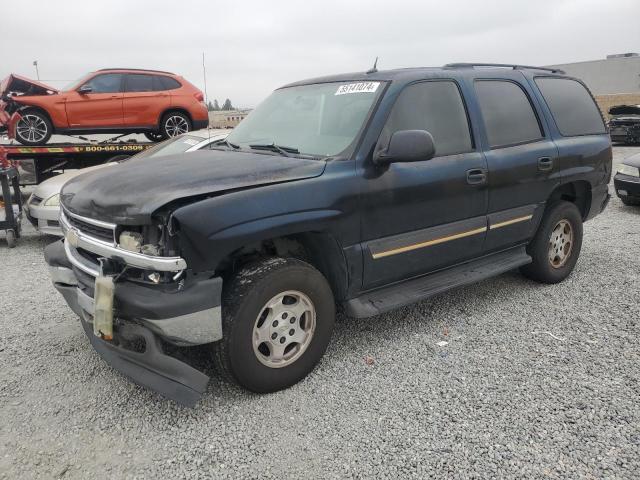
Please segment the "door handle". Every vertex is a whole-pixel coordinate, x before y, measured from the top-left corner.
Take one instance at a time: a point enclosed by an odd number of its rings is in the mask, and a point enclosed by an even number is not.
[[[553,162],[552,158],[548,157],[540,157],[538,160],[538,170],[543,171],[548,171],[552,170],[553,166]]]
[[[482,185],[487,183],[487,171],[484,169],[471,169],[466,172],[467,183],[471,185]]]

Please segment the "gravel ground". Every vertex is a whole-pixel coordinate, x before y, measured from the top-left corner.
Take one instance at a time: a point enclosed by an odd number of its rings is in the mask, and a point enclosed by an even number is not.
[[[640,209],[624,207],[615,196],[604,214],[586,224],[582,256],[572,277],[558,285],[544,287],[513,272],[373,319],[361,320],[339,318],[331,345],[319,367],[304,381],[285,391],[263,396],[250,394],[213,376],[208,392],[194,410],[183,409],[131,383],[107,366],[92,350],[77,320],[50,284],[41,251],[50,240],[27,228],[17,248],[9,252],[0,238],[1,299],[0,328],[0,478],[267,478],[484,477],[640,478],[640,377],[639,275]],[[614,150],[617,161],[640,150],[618,147]]]

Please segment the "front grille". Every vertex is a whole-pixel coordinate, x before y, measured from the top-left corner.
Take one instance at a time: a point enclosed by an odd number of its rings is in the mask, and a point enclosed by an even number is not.
[[[112,229],[98,226],[89,223],[78,219],[69,215],[67,218],[68,223],[72,226],[77,228],[80,231],[85,234],[98,239],[112,243],[114,240],[114,233]]]

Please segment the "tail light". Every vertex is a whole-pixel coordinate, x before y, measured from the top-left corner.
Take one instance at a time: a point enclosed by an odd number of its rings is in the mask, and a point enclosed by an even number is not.
[[[195,99],[201,102],[204,101],[204,96],[202,92],[198,91],[198,92],[194,94]]]

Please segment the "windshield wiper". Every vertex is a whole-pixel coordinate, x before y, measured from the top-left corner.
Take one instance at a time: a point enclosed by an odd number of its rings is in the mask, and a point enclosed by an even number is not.
[[[241,147],[238,145],[230,142],[226,139],[222,139],[224,140],[219,140],[211,143],[209,147],[222,145],[227,146],[232,148],[235,150],[239,149]]]
[[[300,153],[298,149],[294,147],[283,146],[277,145],[274,143],[269,144],[252,144],[248,146],[253,149],[257,149],[270,150],[279,153],[284,156],[288,157],[290,153],[296,154]]]

